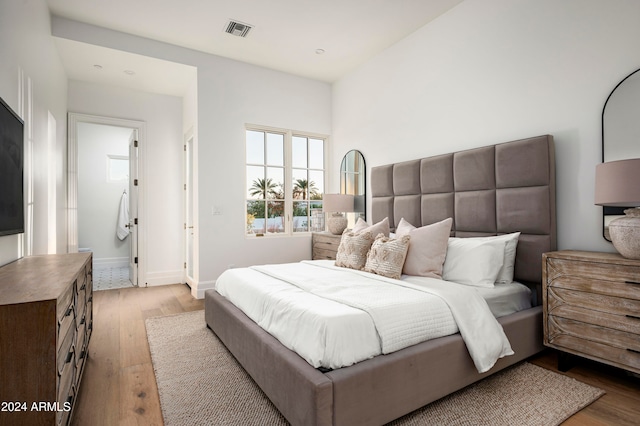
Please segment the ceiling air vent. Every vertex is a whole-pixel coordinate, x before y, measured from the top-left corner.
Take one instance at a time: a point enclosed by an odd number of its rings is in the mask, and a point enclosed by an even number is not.
[[[247,37],[248,33],[253,28],[250,25],[236,21],[231,20],[226,27],[225,32],[235,36],[242,37]]]

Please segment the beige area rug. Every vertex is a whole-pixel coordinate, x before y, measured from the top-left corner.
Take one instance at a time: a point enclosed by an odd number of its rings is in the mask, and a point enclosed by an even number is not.
[[[150,318],[145,322],[165,425],[169,426],[180,425],[287,425],[288,423],[213,333],[205,324],[204,310],[171,316]],[[431,404],[393,422],[392,425],[557,425],[604,394],[602,390],[528,363],[522,363]]]

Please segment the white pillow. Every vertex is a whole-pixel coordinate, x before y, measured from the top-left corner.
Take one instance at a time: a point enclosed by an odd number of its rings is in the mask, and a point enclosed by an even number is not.
[[[480,241],[476,238],[453,238],[449,240],[445,261],[443,267],[443,271],[442,278],[447,281],[451,281],[463,284],[481,287],[493,287],[499,272],[503,265],[505,245],[504,241]]]
[[[467,240],[488,241],[501,241],[505,243],[503,266],[500,271],[496,280],[496,283],[509,283],[513,282],[516,251],[519,237],[521,233],[519,232],[496,236],[466,238]],[[457,240],[462,238],[451,237],[451,239]]]

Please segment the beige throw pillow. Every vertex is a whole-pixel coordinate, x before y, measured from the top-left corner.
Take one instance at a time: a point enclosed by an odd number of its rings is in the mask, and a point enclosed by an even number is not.
[[[390,231],[388,216],[384,218],[384,219],[373,225],[370,225],[361,218],[360,217],[350,232],[357,233],[365,231],[369,231],[374,237],[381,233],[385,235],[383,236],[389,237]]]
[[[335,265],[337,266],[360,270],[363,269],[366,263],[368,252],[374,240],[373,235],[368,231],[357,233],[345,231],[342,236],[340,244],[337,252]]]
[[[365,271],[391,278],[398,279],[401,277],[403,267],[409,246],[410,236],[406,235],[397,239],[391,239],[385,236],[381,233],[376,238],[367,256],[366,264],[364,268]]]
[[[410,242],[403,270],[403,273],[409,275],[430,277],[442,279],[442,271],[446,256],[448,242],[452,225],[452,219],[448,218],[440,222],[417,228],[402,218],[396,230],[396,236],[399,237],[406,235],[410,235]]]

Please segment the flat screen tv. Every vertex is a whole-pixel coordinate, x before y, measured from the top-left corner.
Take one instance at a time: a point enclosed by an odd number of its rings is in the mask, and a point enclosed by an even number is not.
[[[23,181],[24,161],[24,122],[0,97],[0,236],[20,233],[24,233],[24,185]]]

